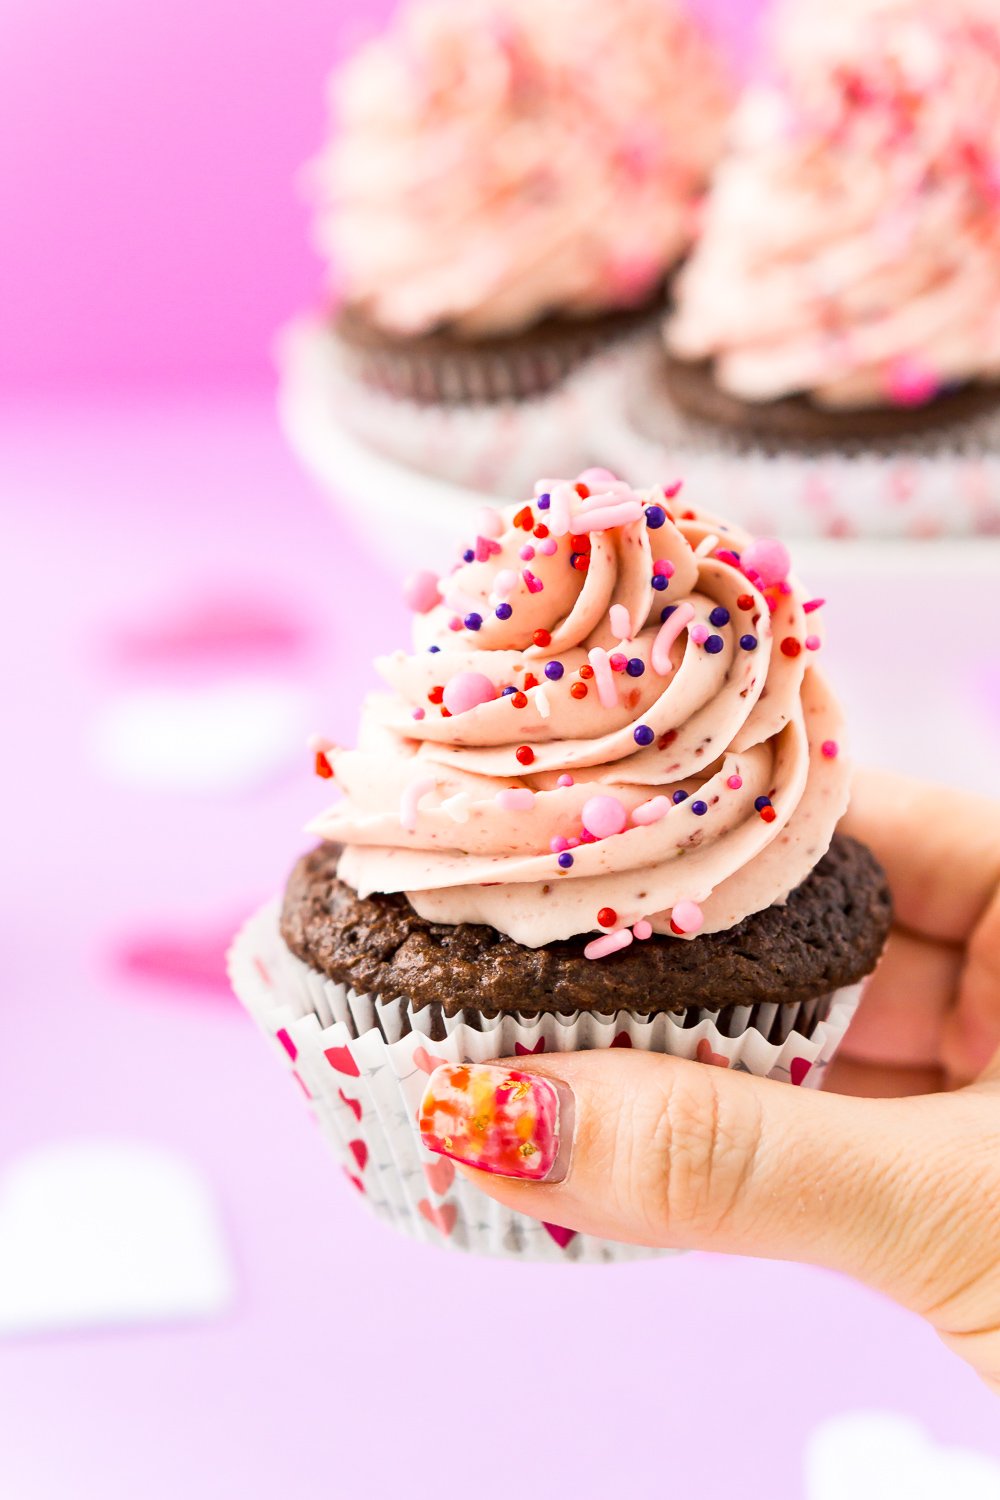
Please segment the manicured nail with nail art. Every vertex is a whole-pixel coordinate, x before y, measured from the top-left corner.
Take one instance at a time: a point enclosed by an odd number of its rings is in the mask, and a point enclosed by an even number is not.
[[[444,1065],[432,1072],[417,1114],[423,1144],[430,1150],[486,1172],[523,1180],[557,1182],[566,1177],[572,1141],[572,1093],[565,1084],[546,1076],[482,1064]]]

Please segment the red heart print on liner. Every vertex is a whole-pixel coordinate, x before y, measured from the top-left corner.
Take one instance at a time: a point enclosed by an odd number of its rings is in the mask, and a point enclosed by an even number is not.
[[[418,1069],[429,1075],[439,1066],[447,1065],[447,1060],[431,1054],[421,1045],[416,1048],[413,1053],[413,1062]]]
[[[362,1181],[348,1170],[344,1167],[344,1174],[349,1182],[353,1184],[356,1189],[363,1194],[366,1192]]]
[[[352,1110],[356,1119],[360,1121],[362,1114],[362,1106],[360,1100],[354,1099],[347,1096],[342,1089],[339,1089],[339,1096],[343,1103]]]
[[[269,971],[263,959],[256,955],[253,960],[254,967],[265,986],[269,988],[273,988],[273,982]]]
[[[627,1033],[621,1031],[609,1045],[613,1048],[631,1048],[633,1044],[631,1039]]]
[[[311,1100],[313,1096],[305,1081],[296,1069],[292,1069],[291,1075],[307,1099]]]
[[[796,1086],[800,1086],[812,1068],[812,1063],[805,1059],[796,1057],[792,1059],[790,1063],[790,1076],[792,1084]]]
[[[565,1249],[576,1236],[578,1232],[542,1220],[542,1226],[561,1249]]]
[[[435,1228],[445,1236],[450,1236],[457,1220],[457,1209],[454,1204],[444,1204],[436,1207],[427,1199],[421,1199],[418,1204],[418,1209],[422,1216]]]
[[[516,1055],[536,1055],[545,1052],[545,1040],[542,1036],[534,1046],[529,1048],[520,1043],[515,1043],[515,1049]]]
[[[356,1139],[349,1142],[349,1148],[353,1155],[360,1171],[364,1171],[366,1165],[368,1160],[368,1147],[365,1141],[360,1139]]]
[[[444,1157],[434,1162],[424,1163],[424,1170],[427,1181],[431,1189],[439,1196],[443,1196],[451,1186],[455,1178],[456,1170],[453,1162]]]
[[[296,1059],[298,1054],[298,1050],[296,1045],[285,1028],[281,1028],[276,1033],[276,1038],[292,1061]]]
[[[360,1076],[360,1070],[348,1048],[343,1046],[325,1049],[324,1054],[328,1062],[333,1069],[343,1074],[354,1077]]]
[[[729,1066],[729,1059],[723,1054],[715,1053],[708,1038],[704,1038],[698,1044],[696,1054],[697,1060],[701,1063],[725,1068]]]

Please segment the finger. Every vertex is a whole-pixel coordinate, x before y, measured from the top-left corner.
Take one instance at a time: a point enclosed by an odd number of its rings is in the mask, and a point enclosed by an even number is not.
[[[913,1266],[933,1260],[925,1243],[943,1189],[924,1185],[944,1131],[922,1123],[938,1102],[849,1099],[655,1054],[607,1049],[532,1059],[530,1064],[444,1066],[431,1075],[418,1117],[425,1145],[473,1168],[476,1185],[508,1206],[549,1223],[638,1244],[709,1249],[827,1264],[884,1286],[902,1298],[915,1293]]]
[[[998,889],[976,927],[969,941],[965,968],[960,984],[957,1007],[947,1020],[942,1037],[942,1057],[950,1072],[962,1081],[971,1081],[989,1066],[1000,1044],[1000,889]]]
[[[958,995],[963,956],[956,946],[931,942],[898,928],[892,933],[876,972],[867,983],[859,1008],[838,1054],[865,1062],[891,1067],[940,1067],[943,1029]]]
[[[1000,883],[1000,805],[983,797],[867,768],[856,774],[850,806],[840,829],[868,844],[887,870],[898,920],[912,931],[947,942],[964,943],[982,917]]]
[[[858,1061],[849,1056],[843,1056],[843,1047],[825,1073],[823,1085],[824,1091],[866,1098],[897,1098],[939,1093],[946,1089],[948,1080],[940,1067],[895,1067]]]

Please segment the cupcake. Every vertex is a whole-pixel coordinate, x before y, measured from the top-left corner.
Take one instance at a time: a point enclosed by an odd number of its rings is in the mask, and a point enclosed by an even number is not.
[[[752,538],[660,487],[640,494],[600,469],[572,481],[542,481],[529,501],[485,512],[458,565],[440,579],[425,574],[409,581],[415,644],[376,663],[388,690],[366,701],[356,750],[315,743],[316,765],[341,796],[310,828],[322,840],[293,870],[283,898],[251,920],[232,952],[234,986],[299,1080],[351,1179],[378,1212],[409,1232],[450,1245],[502,1254],[604,1260],[640,1253],[535,1223],[489,1202],[421,1145],[414,1116],[428,1075],[438,1064],[585,1047],[636,1046],[813,1086],[833,1054],[886,938],[891,910],[883,873],[868,849],[834,831],[847,802],[849,777],[840,711],[818,668],[821,606],[790,574],[788,552],[777,540]]]
[[[775,78],[751,85],[734,116],[728,150],[716,171],[697,246],[675,284],[675,306],[664,331],[668,356],[645,369],[646,388],[628,397],[633,426],[672,450],[680,445],[755,455],[757,470],[743,476],[749,504],[762,504],[747,520],[835,534],[859,530],[911,534],[991,530],[1000,524],[1000,480],[995,453],[1000,435],[1000,13],[991,0],[959,0],[947,6],[922,0],[852,0],[821,12],[796,0],[778,10]]]
[[[584,0],[538,5],[525,0],[419,0],[401,7],[386,32],[355,55],[332,77],[331,94],[336,128],[329,146],[310,173],[318,246],[329,267],[328,297],[333,310],[304,339],[324,373],[339,419],[376,448],[419,468],[486,489],[512,482],[511,451],[524,455],[521,427],[548,439],[547,462],[552,463],[553,407],[561,418],[567,456],[585,447],[584,417],[565,392],[567,377],[592,357],[652,321],[667,276],[691,243],[694,202],[720,149],[728,95],[716,57],[674,0],[625,0],[612,7]],[[451,434],[472,424],[477,436],[473,446]],[[544,428],[531,414],[540,403],[547,410]]]

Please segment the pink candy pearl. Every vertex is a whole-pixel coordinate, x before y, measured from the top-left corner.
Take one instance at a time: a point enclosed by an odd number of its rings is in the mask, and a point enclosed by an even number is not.
[[[492,682],[484,674],[472,671],[458,673],[448,681],[443,690],[443,703],[452,715],[461,714],[496,698],[497,692]]]
[[[642,941],[647,940],[652,936],[652,925],[647,919],[640,919],[633,924],[632,932],[635,938]]]
[[[690,935],[698,932],[703,925],[704,917],[701,908],[693,901],[684,900],[675,905],[671,913],[671,921],[682,933]]]
[[[424,614],[437,605],[440,599],[437,575],[428,570],[421,570],[409,576],[403,583],[403,599],[408,608],[417,613]]]
[[[901,356],[892,362],[886,376],[886,392],[891,403],[906,408],[924,406],[937,395],[942,384],[935,371],[921,360],[913,356]]]
[[[751,543],[741,554],[741,563],[745,571],[751,571],[757,574],[765,587],[771,587],[785,581],[791,566],[790,554],[782,542],[773,538],[760,538]]]
[[[574,778],[567,773],[563,773],[558,777],[556,785],[559,787],[568,787],[574,785]]]
[[[627,813],[623,804],[614,796],[600,795],[589,799],[584,805],[582,811],[582,820],[584,828],[599,839],[621,833],[627,824]]]

